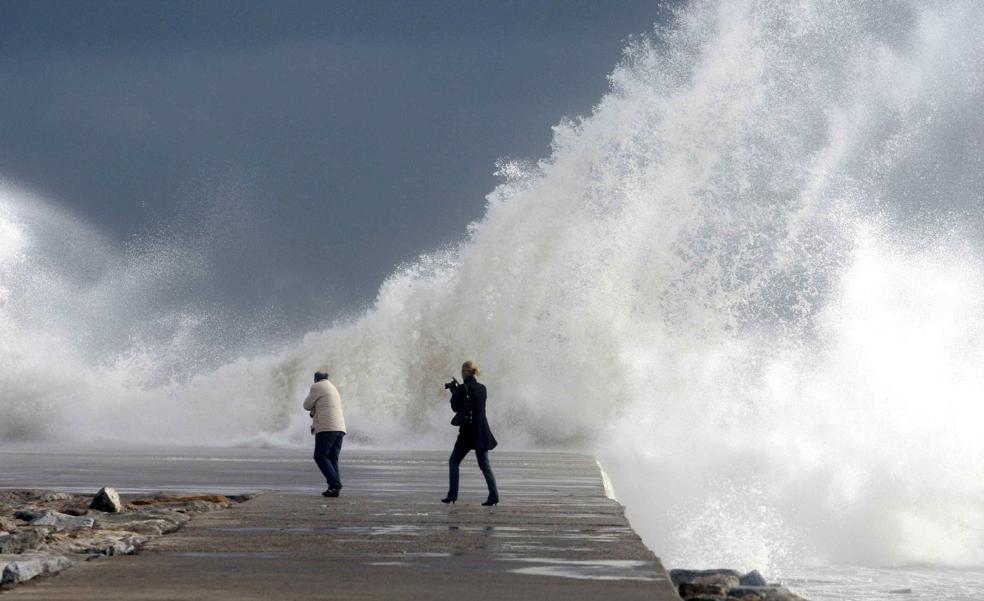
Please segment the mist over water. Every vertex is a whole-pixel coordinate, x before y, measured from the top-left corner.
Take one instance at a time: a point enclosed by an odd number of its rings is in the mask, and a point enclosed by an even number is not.
[[[490,391],[490,421],[504,448],[578,448],[598,455],[636,528],[669,565],[757,568],[779,575],[789,565],[812,561],[874,565],[984,566],[984,408],[984,271],[981,264],[984,5],[974,2],[919,6],[905,3],[707,2],[687,7],[669,27],[632,41],[611,76],[612,90],[589,117],[557,124],[551,156],[536,163],[503,162],[484,218],[470,226],[466,241],[404,266],[383,283],[371,309],[285,347],[261,351],[236,349],[209,311],[184,305],[176,283],[209,275],[202,248],[165,235],[121,251],[86,225],[9,186],[0,192],[0,440],[109,441],[223,445],[308,445],[307,416],[297,408],[315,369],[328,365],[345,398],[351,441],[382,447],[445,447],[454,437],[441,384],[468,357],[482,364]]]

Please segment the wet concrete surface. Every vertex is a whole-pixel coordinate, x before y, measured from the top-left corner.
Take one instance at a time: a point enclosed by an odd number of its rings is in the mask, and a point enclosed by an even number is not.
[[[341,498],[320,497],[319,475],[306,451],[198,449],[66,453],[21,448],[0,450],[0,487],[29,487],[91,491],[108,484],[129,492],[172,490],[238,493],[263,490],[255,499],[227,510],[198,516],[178,532],[153,541],[136,556],[94,559],[59,575],[12,589],[4,597],[60,600],[117,599],[150,600],[193,599],[493,599],[644,599],[652,601],[678,600],[659,561],[643,544],[625,519],[620,505],[606,498],[599,469],[592,458],[577,454],[492,452],[503,502],[495,508],[481,507],[485,484],[472,457],[463,464],[460,502],[447,507],[438,501],[446,491],[446,454],[442,452],[343,451],[342,464],[344,488]]]

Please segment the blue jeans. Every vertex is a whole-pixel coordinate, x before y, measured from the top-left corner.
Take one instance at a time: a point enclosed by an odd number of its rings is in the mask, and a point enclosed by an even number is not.
[[[452,499],[456,499],[458,495],[459,481],[459,465],[471,449],[466,446],[456,443],[449,460],[449,491],[447,496]],[[483,450],[476,449],[475,451],[478,464],[486,481],[489,493],[488,500],[498,502],[497,484],[488,459],[488,450]]]
[[[338,461],[345,433],[340,431],[328,431],[324,432],[318,432],[315,436],[314,460],[325,478],[329,489],[339,490],[342,488],[338,466]]]

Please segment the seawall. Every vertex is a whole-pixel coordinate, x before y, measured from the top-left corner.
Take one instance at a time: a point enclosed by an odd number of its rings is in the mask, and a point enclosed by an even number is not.
[[[227,510],[198,516],[176,533],[154,540],[137,555],[94,559],[53,577],[19,586],[5,596],[42,599],[240,599],[440,599],[461,596],[486,599],[637,599],[675,601],[679,599],[660,562],[628,524],[620,505],[606,496],[599,467],[591,457],[574,454],[493,452],[492,459],[503,498],[499,507],[483,508],[484,482],[472,457],[462,465],[462,486],[458,504],[446,506],[438,502],[446,491],[446,452],[343,451],[341,466],[345,485],[341,498],[320,497],[320,476],[306,451],[247,449],[159,449],[76,452],[7,448],[0,450],[0,459],[7,468],[0,477],[0,487],[95,490],[106,484],[131,492],[170,490],[225,492],[266,491],[255,499]]]

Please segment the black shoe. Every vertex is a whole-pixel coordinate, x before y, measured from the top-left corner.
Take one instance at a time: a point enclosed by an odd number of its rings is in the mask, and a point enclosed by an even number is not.
[[[445,504],[453,504],[456,502],[456,498],[447,497],[441,500],[441,502]]]
[[[327,497],[333,498],[335,497],[339,497],[340,493],[340,489],[332,489],[330,488],[322,493],[322,496]]]
[[[489,499],[482,503],[482,506],[494,506],[498,504],[498,499],[495,500]]]

